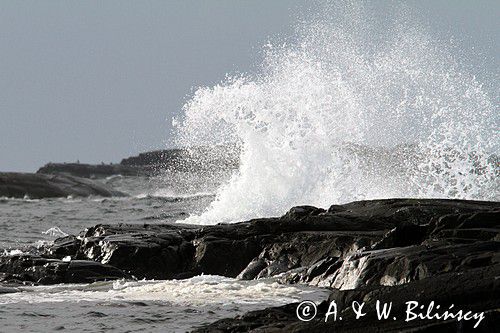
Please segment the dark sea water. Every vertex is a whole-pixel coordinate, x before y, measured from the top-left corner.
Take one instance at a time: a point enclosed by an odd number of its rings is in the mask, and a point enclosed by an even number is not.
[[[67,284],[51,286],[16,286],[0,284],[0,332],[52,332],[56,331],[87,332],[185,332],[198,325],[264,307],[284,304],[303,299],[319,299],[325,296],[325,292],[319,289],[281,285],[272,280],[244,281],[216,276],[200,276],[180,281],[114,281],[89,284]],[[40,200],[0,198],[0,255],[10,255],[25,251],[27,247],[36,248],[66,234],[76,234],[88,227],[101,223],[124,223],[151,224],[182,219],[192,213],[199,213],[214,199],[210,191],[217,186],[217,182],[203,181],[203,187],[184,175],[177,175],[180,179],[170,178],[166,185],[163,177],[150,179],[146,178],[113,177],[101,181],[131,195],[124,198],[103,198],[99,197],[47,199]]]

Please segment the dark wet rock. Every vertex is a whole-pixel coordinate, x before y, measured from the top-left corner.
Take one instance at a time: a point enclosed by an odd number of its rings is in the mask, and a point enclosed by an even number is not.
[[[194,237],[193,227],[172,224],[168,226],[127,226],[123,225],[113,226],[97,226],[88,230],[83,237],[83,241],[79,250],[78,257],[94,260],[118,267],[140,278],[144,277],[160,279],[177,278],[196,275],[193,271],[193,260],[195,253],[195,247],[192,241]]]
[[[233,277],[237,276],[259,252],[260,248],[255,239],[223,239],[214,237],[206,236],[197,240],[196,252],[194,259],[194,266],[195,272]]]
[[[317,285],[341,287],[356,284],[398,284],[454,270],[459,271],[468,265],[485,265],[497,262],[498,216],[499,207],[497,203],[444,200],[421,200],[396,199],[353,203],[335,206],[328,211],[308,206],[296,207],[280,218],[259,219],[242,223],[200,227],[177,224],[151,225],[101,225],[91,228],[78,237],[70,236],[58,239],[47,251],[46,256],[60,259],[66,256],[81,259],[88,259],[115,266],[138,277],[155,278],[179,278],[204,273],[251,279],[275,276],[284,273],[284,281],[309,283]]]
[[[121,270],[109,265],[105,265],[97,262],[86,260],[69,260],[65,261],[57,259],[50,259],[37,256],[27,255],[15,255],[13,256],[4,256],[0,257],[0,271],[4,273],[2,277],[2,281],[18,281],[29,282],[37,284],[78,283],[87,283],[106,280],[112,280],[131,277]]]
[[[46,250],[50,257],[59,258],[63,258],[69,256],[75,255],[78,251],[80,247],[81,243],[80,239],[73,235],[68,235],[68,236],[57,238]]]
[[[320,281],[319,285],[332,287],[340,289],[353,289],[368,285],[384,285],[388,286],[402,284],[416,280],[420,280],[444,273],[453,272],[459,273],[475,267],[485,267],[496,264],[500,264],[500,243],[495,241],[456,245],[443,245],[438,243],[435,247],[422,245],[362,252],[344,260],[341,267],[335,273]]]
[[[61,175],[53,175],[26,173],[12,173],[0,173],[0,196],[19,198],[28,197],[33,199],[59,197],[78,196],[91,196],[91,195],[108,197],[113,196],[125,196],[125,194],[115,190],[101,183],[87,179],[77,177]]]
[[[356,202],[333,206],[326,210],[309,206],[294,207],[282,217],[257,219],[246,222],[205,226],[176,224],[134,225],[97,225],[77,235],[57,239],[52,246],[42,249],[44,269],[38,264],[39,258],[24,259],[23,270],[37,272],[26,275],[17,269],[18,265],[0,265],[0,273],[13,275],[15,279],[48,283],[54,281],[69,282],[76,277],[67,274],[61,259],[69,256],[76,262],[83,260],[119,270],[124,274],[140,278],[158,279],[185,278],[204,273],[251,279],[278,277],[282,283],[300,283],[333,288],[332,294],[339,302],[356,298],[369,302],[377,298],[398,301],[415,299],[424,300],[463,302],[470,299],[470,307],[490,311],[497,309],[500,259],[500,203],[473,201],[429,199],[391,199]],[[205,328],[205,332],[245,332],[253,329],[257,332],[302,332],[311,328],[314,333],[331,329],[318,322],[302,323],[296,320],[294,305],[247,314],[240,318],[221,321]],[[352,327],[338,322],[333,327],[347,331],[358,332],[364,327],[377,327],[382,332],[403,330],[400,322],[385,322],[375,326],[372,318],[363,323],[356,321]],[[419,331],[454,331],[457,327],[455,322],[415,323],[405,327]],[[95,279],[92,266],[82,266],[77,274]],[[495,322],[491,316],[482,326],[490,329]],[[114,274],[102,274],[111,279]],[[65,273],[60,273],[54,265]]]
[[[246,280],[250,280],[256,278],[259,274],[261,272],[265,269],[267,268],[268,264],[265,259],[261,258],[257,258],[257,259],[252,260],[247,266],[237,277],[240,279]]]
[[[472,267],[486,266],[497,262],[500,203],[451,200],[392,199],[388,200],[365,201],[333,206],[327,211],[309,206],[295,207],[280,218],[257,219],[248,222],[202,226],[177,224],[135,225],[100,225],[90,228],[77,237],[71,236],[58,239],[43,252],[46,257],[60,259],[66,256],[76,259],[91,260],[114,266],[139,278],[169,279],[187,277],[204,273],[251,279],[278,276],[286,283],[305,283],[321,286],[347,288],[352,286],[401,284],[453,271],[460,272]]]

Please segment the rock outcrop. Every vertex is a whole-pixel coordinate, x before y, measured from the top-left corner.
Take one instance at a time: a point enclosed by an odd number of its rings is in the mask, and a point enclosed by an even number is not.
[[[47,174],[60,174],[88,178],[99,178],[108,177],[113,175],[132,176],[153,176],[172,171],[193,172],[221,170],[225,170],[237,168],[239,164],[238,147],[218,147],[202,147],[190,149],[170,149],[153,151],[141,153],[135,156],[122,159],[120,163],[102,164],[62,163],[49,163],[40,168],[36,173]]]
[[[284,283],[300,283],[332,288],[331,298],[343,303],[353,299],[365,300],[370,307],[378,299],[399,301],[406,300],[453,302],[492,314],[482,327],[490,328],[498,325],[500,256],[500,203],[475,201],[428,199],[389,199],[383,200],[363,201],[331,206],[328,210],[307,206],[295,207],[280,218],[263,218],[240,223],[203,226],[176,224],[142,225],[98,225],[82,232],[79,236],[70,236],[59,239],[39,253],[36,259],[18,258],[26,264],[9,264],[10,256],[0,257],[0,272],[5,275],[38,283],[69,282],[68,273],[56,274],[56,270],[46,269],[35,275],[28,273],[40,258],[51,261],[94,262],[100,266],[85,274],[85,265],[79,265],[79,272],[86,280],[119,278],[118,271],[137,278],[160,279],[185,278],[204,273],[249,279],[277,277]],[[295,316],[296,304],[249,313],[241,318],[223,320],[200,329],[200,332],[285,332],[366,331],[363,327],[376,327],[381,331],[402,331],[401,320],[396,323],[388,321],[376,326],[370,316],[351,325],[339,323],[326,325],[319,320],[306,323],[299,322]],[[436,327],[441,331],[455,331],[456,322],[440,322],[424,327],[422,322],[405,326],[408,330],[431,331]],[[320,311],[327,311],[322,304]]]
[[[0,196],[19,198],[28,197],[33,199],[46,198],[76,196],[91,196],[91,195],[108,197],[113,196],[125,196],[125,194],[115,190],[101,183],[87,179],[77,177],[62,175],[53,175],[26,173],[17,173],[10,172],[6,173],[0,173]]]

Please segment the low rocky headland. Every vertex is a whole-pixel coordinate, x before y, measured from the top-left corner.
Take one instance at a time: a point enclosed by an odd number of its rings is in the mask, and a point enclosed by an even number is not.
[[[485,317],[474,332],[493,332],[500,324],[500,202],[429,199],[389,199],[357,202],[322,209],[309,206],[295,207],[281,217],[256,219],[241,223],[206,226],[177,224],[111,225],[99,224],[76,235],[59,238],[52,244],[32,252],[0,256],[0,280],[4,286],[3,292],[16,291],[16,285],[90,282],[123,278],[136,279],[180,279],[202,274],[213,274],[244,279],[277,278],[284,284],[303,284],[331,288],[329,299],[318,305],[318,314],[314,320],[304,322],[297,319],[297,304],[264,309],[235,318],[222,320],[198,328],[196,332],[397,332],[466,332],[474,326],[474,321],[440,320],[378,320],[373,311],[357,320],[347,307],[352,301],[365,302],[365,308],[374,308],[376,301],[393,302],[393,312],[401,311],[407,301],[417,301],[421,304],[433,302],[444,307],[453,304],[458,309],[484,312]],[[325,322],[325,314],[334,299],[339,306],[339,314],[343,320]]]
[[[103,178],[119,175],[129,177],[150,177],[168,174],[170,172],[188,172],[197,173],[218,170],[230,170],[238,167],[238,161],[237,148],[231,149],[227,147],[200,147],[191,149],[169,149],[145,152],[134,156],[123,158],[121,162],[107,164],[103,163],[97,164],[79,163],[48,163],[38,169],[36,173],[16,172],[0,172],[0,197],[40,199],[45,198],[102,196],[100,197],[123,196],[127,195],[108,186],[102,182]]]
[[[169,149],[144,152],[134,156],[124,158],[118,163],[102,164],[72,163],[48,163],[37,170],[38,174],[60,174],[86,178],[102,178],[120,174],[124,176],[153,176],[175,171],[184,171],[197,172],[218,169],[233,169],[238,167],[239,163],[239,151],[237,147],[215,146],[217,147],[201,147],[189,149]]]
[[[25,173],[11,172],[0,172],[0,197],[15,198],[22,198],[27,197],[33,199],[50,198],[74,196],[77,197],[100,196],[104,197],[119,196],[126,196],[126,194],[118,191],[102,183],[88,179],[62,174]]]

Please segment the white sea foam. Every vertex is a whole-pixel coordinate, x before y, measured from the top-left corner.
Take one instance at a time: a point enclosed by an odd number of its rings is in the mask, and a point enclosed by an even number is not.
[[[41,233],[52,237],[63,237],[68,236],[68,234],[61,230],[59,227],[55,226],[56,227],[52,227]]]
[[[8,256],[13,256],[25,254],[26,253],[19,249],[13,249],[9,250],[3,250],[3,255]]]
[[[490,160],[491,153],[499,153],[499,117],[497,108],[476,78],[461,69],[464,60],[455,58],[453,47],[430,37],[426,30],[411,20],[407,12],[397,8],[381,22],[364,7],[356,2],[322,7],[320,15],[298,24],[295,41],[284,43],[270,43],[264,47],[264,57],[259,74],[229,75],[220,85],[199,88],[184,107],[184,115],[174,121],[179,146],[216,145],[240,146],[241,150],[239,171],[224,185],[219,188],[215,199],[205,212],[198,216],[190,216],[185,222],[208,224],[237,221],[261,216],[280,215],[293,205],[306,204],[322,206],[362,199],[397,197],[435,197],[498,200],[500,196],[497,177],[498,165]]]
[[[20,287],[20,293],[0,295],[0,304],[8,304],[24,302],[32,303],[73,302],[87,301],[92,302],[99,302],[156,301],[171,304],[186,306],[208,306],[229,304],[250,305],[279,305],[305,299],[316,300],[322,300],[328,295],[328,291],[321,289],[304,286],[291,286],[279,284],[271,280],[246,281],[217,276],[204,275],[182,280],[156,281],[127,281],[99,282],[88,285],[76,284],[69,284],[49,286]]]

